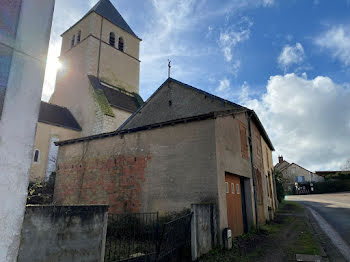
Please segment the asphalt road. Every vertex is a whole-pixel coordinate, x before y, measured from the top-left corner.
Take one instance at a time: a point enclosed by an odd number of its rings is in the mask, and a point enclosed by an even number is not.
[[[303,195],[287,196],[286,200],[296,201],[300,202],[308,208],[322,229],[329,237],[346,259],[350,261],[350,192],[346,192],[344,193],[325,194]]]

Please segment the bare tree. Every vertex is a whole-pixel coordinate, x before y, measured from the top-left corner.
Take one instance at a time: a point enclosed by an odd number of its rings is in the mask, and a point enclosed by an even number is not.
[[[348,159],[345,163],[341,169],[343,170],[341,171],[350,171],[350,159]]]

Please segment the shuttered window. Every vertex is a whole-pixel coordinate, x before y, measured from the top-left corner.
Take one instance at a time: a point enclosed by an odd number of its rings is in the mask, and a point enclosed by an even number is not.
[[[248,146],[247,142],[246,127],[242,124],[244,123],[239,122],[240,136],[241,146],[241,150],[242,156],[243,158],[248,159]]]

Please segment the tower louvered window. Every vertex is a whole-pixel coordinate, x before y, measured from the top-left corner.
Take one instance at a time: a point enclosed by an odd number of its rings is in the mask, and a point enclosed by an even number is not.
[[[115,47],[115,34],[112,32],[111,31],[109,38],[109,44],[114,47]]]
[[[118,45],[118,49],[123,52],[124,52],[124,41],[122,37],[120,37],[119,40]]]

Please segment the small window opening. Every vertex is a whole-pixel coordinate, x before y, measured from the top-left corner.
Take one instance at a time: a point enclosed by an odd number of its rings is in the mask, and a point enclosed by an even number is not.
[[[81,30],[78,31],[77,39],[77,43],[80,43],[81,39]]]
[[[231,183],[231,193],[234,194],[235,192],[234,183]]]
[[[118,45],[118,49],[123,52],[124,52],[124,41],[122,37],[120,37],[119,40]]]
[[[34,157],[34,162],[38,162],[39,160],[39,150],[35,150]]]
[[[225,182],[226,189],[226,193],[229,193],[229,186],[228,182]]]
[[[75,41],[75,35],[73,35],[71,42],[71,48],[74,47]]]
[[[172,105],[172,101],[170,100],[168,102],[170,107]]]
[[[111,31],[109,38],[109,44],[114,47],[115,47],[115,34],[112,32]]]
[[[238,184],[236,184],[236,193],[239,194],[240,194],[240,185]]]

